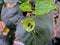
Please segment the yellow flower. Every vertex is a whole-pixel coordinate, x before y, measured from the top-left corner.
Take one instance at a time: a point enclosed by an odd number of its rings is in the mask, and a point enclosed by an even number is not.
[[[6,26],[3,31],[4,32],[9,32],[9,30]]]

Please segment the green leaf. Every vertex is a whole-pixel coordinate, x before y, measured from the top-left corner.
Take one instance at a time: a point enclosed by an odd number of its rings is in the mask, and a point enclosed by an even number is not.
[[[44,1],[50,3],[52,3],[52,0],[36,0],[39,2]]]
[[[27,32],[32,32],[30,31],[34,30],[35,26],[35,24],[34,20],[30,18],[27,18],[22,22],[24,30],[29,31]]]
[[[31,12],[32,11],[31,4],[29,2],[26,2],[22,3],[19,7],[23,10],[21,11],[27,12]]]
[[[35,24],[35,28],[32,32],[28,32],[24,30],[22,31],[24,32],[23,35],[20,35],[20,41],[21,41],[26,45],[44,45],[49,42],[51,36],[52,24],[52,14],[47,15],[39,16],[38,16],[34,18]],[[20,34],[22,32],[20,29]]]
[[[51,0],[50,2],[46,0],[44,1],[36,1],[36,5],[35,10],[33,13],[36,15],[42,15],[46,14],[50,12],[56,8],[57,8],[57,5],[56,4],[52,4]]]

